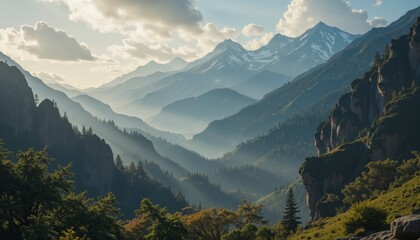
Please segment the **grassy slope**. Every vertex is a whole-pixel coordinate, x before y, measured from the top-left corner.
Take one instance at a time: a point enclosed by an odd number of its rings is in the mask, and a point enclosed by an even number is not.
[[[390,223],[399,216],[409,215],[414,209],[420,208],[420,176],[417,176],[404,184],[400,187],[394,188],[376,198],[366,201],[371,205],[382,208],[388,212],[388,217],[387,222]],[[345,235],[343,224],[348,215],[348,210],[347,212],[328,218],[314,222],[311,228],[298,233],[290,238],[298,240],[305,239],[334,239],[347,236]]]

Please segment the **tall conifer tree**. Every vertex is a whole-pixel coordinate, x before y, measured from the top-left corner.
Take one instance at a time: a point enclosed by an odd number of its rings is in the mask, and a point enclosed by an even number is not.
[[[293,194],[292,188],[290,188],[287,197],[285,209],[283,216],[282,224],[285,230],[286,234],[294,233],[297,229],[299,224],[301,224],[302,223],[298,220],[301,218],[296,215],[301,211],[299,211],[295,200]]]

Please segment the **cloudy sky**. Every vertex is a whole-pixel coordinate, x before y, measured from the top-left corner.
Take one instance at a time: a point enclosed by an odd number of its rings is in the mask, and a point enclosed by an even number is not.
[[[68,84],[81,88],[95,87],[112,80],[116,77],[152,60],[163,63],[167,62],[176,57],[180,57],[191,61],[206,54],[222,41],[229,38],[239,42],[248,49],[255,49],[267,43],[275,33],[279,33],[289,36],[296,37],[320,21],[352,33],[364,33],[373,27],[385,26],[397,19],[409,10],[419,6],[419,0],[240,0],[0,0],[0,51],[8,55],[32,73],[47,81]]]

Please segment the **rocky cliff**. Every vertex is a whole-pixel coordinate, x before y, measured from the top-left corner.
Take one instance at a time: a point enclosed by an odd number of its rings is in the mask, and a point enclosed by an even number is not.
[[[340,195],[341,188],[359,174],[367,162],[389,158],[396,159],[402,159],[407,158],[411,150],[420,149],[420,131],[417,125],[420,121],[420,91],[417,87],[420,82],[420,17],[409,34],[392,41],[385,51],[383,58],[377,57],[371,69],[363,78],[353,81],[350,87],[350,92],[342,96],[327,120],[320,124],[315,135],[315,145],[317,149],[318,156],[306,159],[300,170],[307,192],[307,204],[311,212],[311,218],[317,218],[324,215],[317,207],[318,202],[326,193],[332,193]]]
[[[6,147],[15,150],[23,150],[30,147],[38,149],[43,149],[46,145],[50,156],[58,159],[53,162],[53,166],[58,164],[65,165],[72,163],[72,171],[79,173],[75,178],[75,185],[78,190],[88,190],[90,195],[94,196],[103,195],[111,191],[112,179],[115,172],[115,168],[113,162],[113,155],[110,148],[105,142],[95,135],[91,135],[81,136],[74,132],[73,127],[66,118],[61,116],[58,110],[53,102],[49,100],[44,100],[37,107],[32,91],[21,72],[15,67],[11,67],[4,63],[0,62],[0,137],[6,141]]]

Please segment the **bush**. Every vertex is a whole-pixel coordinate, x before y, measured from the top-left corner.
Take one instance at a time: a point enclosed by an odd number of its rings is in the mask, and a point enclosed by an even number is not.
[[[355,204],[349,213],[349,217],[344,221],[344,226],[346,233],[351,234],[356,232],[357,230],[359,233],[362,228],[364,232],[375,231],[380,231],[386,229],[386,223],[387,213],[383,210],[379,208],[367,205],[368,204]]]

